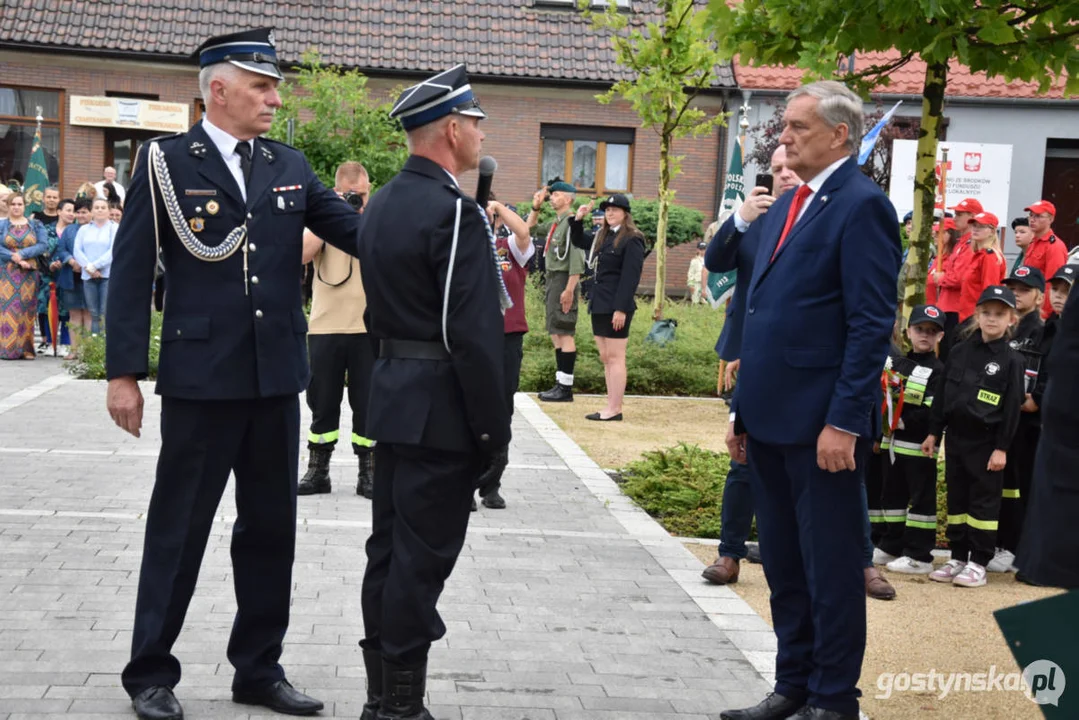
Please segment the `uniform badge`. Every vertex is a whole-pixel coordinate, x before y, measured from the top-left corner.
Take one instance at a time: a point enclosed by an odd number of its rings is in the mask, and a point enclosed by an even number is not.
[[[1017,277],[1027,277],[1030,273],[1030,268],[1026,266],[1021,266],[1015,270],[1014,275]]]
[[[279,195],[277,198],[277,206],[279,210],[285,210],[285,202],[284,197]]]
[[[1000,370],[1000,366],[995,362],[989,362],[985,367],[985,373],[991,376],[997,374]]]
[[[924,311],[926,316],[935,319],[940,317],[940,311],[935,307],[931,305],[926,306]]]
[[[270,30],[267,36],[267,42],[271,47],[275,47],[275,38],[274,31]]]
[[[206,203],[206,212],[211,215],[216,215],[220,208],[219,202],[212,200]]]
[[[195,217],[188,220],[191,231],[197,233],[203,231],[205,226],[203,218],[199,217]]]

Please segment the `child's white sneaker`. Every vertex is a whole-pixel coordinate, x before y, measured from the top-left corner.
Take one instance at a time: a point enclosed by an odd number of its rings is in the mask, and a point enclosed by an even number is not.
[[[958,560],[953,559],[948,561],[943,565],[929,574],[929,579],[934,581],[950,583],[960,574],[967,564]]]
[[[878,565],[884,565],[897,559],[897,556],[892,555],[878,548],[874,548],[872,560],[873,564]]]
[[[933,564],[929,562],[918,561],[908,556],[902,556],[886,564],[886,568],[890,571],[904,574],[921,575],[930,574],[933,570]]]
[[[1013,564],[1015,559],[1015,554],[1003,548],[997,548],[993,559],[987,564],[986,568],[989,572],[1000,573],[1005,573],[1015,571]]]
[[[961,572],[953,578],[953,584],[965,587],[980,587],[987,584],[986,574],[987,574],[986,568],[973,562],[968,562]]]

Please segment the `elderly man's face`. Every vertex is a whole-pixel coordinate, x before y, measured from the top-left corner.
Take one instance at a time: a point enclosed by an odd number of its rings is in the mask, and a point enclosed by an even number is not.
[[[573,193],[562,191],[555,191],[550,193],[550,202],[552,207],[556,212],[560,213],[571,207],[575,196]]]
[[[773,194],[777,197],[781,195],[788,190],[795,188],[801,184],[801,180],[797,174],[787,166],[787,149],[781,144],[774,152],[771,159],[770,169],[775,181],[774,183]]]
[[[224,110],[233,127],[233,131],[239,139],[246,140],[268,132],[272,124],[276,110],[283,105],[277,89],[279,80],[262,74],[242,70],[219,81],[223,84]]]
[[[846,124],[841,123],[833,128],[828,126],[818,114],[819,99],[803,94],[789,102],[784,112],[784,128],[778,141],[786,148],[786,166],[796,173],[803,179],[811,179],[843,155],[848,131]]]
[[[480,118],[468,116],[454,115],[450,125],[450,132],[454,134],[455,142],[455,154],[458,166],[458,173],[478,168],[482,146],[485,135],[479,125]]]
[[[106,181],[113,182],[116,180],[117,175],[116,170],[112,167],[106,167],[103,172],[103,176]]]
[[[45,210],[50,214],[55,214],[60,200],[58,191],[54,190],[45,190],[43,196],[43,202]]]

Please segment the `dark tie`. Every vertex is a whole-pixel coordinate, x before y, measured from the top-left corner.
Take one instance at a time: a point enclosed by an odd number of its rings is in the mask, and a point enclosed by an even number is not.
[[[796,221],[800,211],[806,199],[812,192],[808,184],[803,184],[797,189],[791,205],[789,209],[785,224],[775,250],[771,259],[774,260],[779,251]]]
[[[236,146],[235,151],[240,157],[241,167],[244,179],[245,187],[249,184],[252,162],[252,153],[251,144],[247,141],[239,141]]]

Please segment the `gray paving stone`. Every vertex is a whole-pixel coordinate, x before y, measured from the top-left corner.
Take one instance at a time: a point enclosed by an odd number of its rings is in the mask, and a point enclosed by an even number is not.
[[[727,707],[746,705],[768,689],[756,665],[768,672],[767,626],[732,594],[701,589],[694,558],[623,497],[611,481],[527,399],[520,399],[504,490],[507,510],[473,514],[465,548],[439,605],[449,632],[431,650],[428,695],[434,716],[448,720],[703,720]],[[138,441],[115,428],[105,414],[103,383],[57,381],[58,364],[48,361],[6,364],[0,378],[0,413],[5,431],[0,451],[5,482],[0,487],[0,719],[132,717],[119,675],[128,656],[146,510],[159,446],[159,399],[144,385],[147,425]],[[358,717],[365,695],[365,675],[357,642],[364,634],[359,606],[371,505],[354,494],[355,457],[337,452],[331,464],[334,493],[300,499],[292,617],[282,661],[295,685],[324,699],[327,717]],[[230,703],[232,673],[225,651],[235,609],[229,548],[235,505],[229,487],[214,522],[198,586],[176,649],[185,677],[176,690],[189,717],[263,720],[279,715]]]

